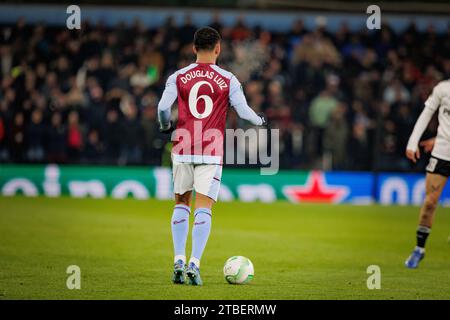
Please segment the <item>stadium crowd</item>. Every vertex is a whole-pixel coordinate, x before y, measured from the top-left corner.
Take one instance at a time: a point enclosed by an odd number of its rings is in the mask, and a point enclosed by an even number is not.
[[[286,33],[270,32],[259,27],[249,28],[240,17],[232,27],[221,25],[220,17],[214,16],[210,25],[219,30],[224,40],[219,64],[234,73],[242,83],[250,106],[267,114],[273,128],[279,128],[281,135],[281,166],[285,168],[315,168],[349,170],[409,170],[410,165],[403,156],[406,143],[413,126],[427,96],[438,81],[450,78],[450,27],[445,34],[437,34],[431,25],[425,32],[419,32],[413,24],[400,34],[396,34],[387,24],[381,30],[353,32],[344,24],[333,33],[320,24],[309,31],[299,19]],[[180,26],[170,18],[158,28],[148,30],[140,20],[129,26],[121,24],[111,28],[100,23],[94,24],[84,23],[80,31],[40,24],[30,25],[21,19],[14,25],[1,25],[0,44],[0,162],[128,164],[160,164],[167,150],[168,138],[159,133],[157,121],[157,103],[169,74],[193,61],[191,40],[196,27],[188,15]],[[247,125],[239,120],[234,112],[229,112],[228,127],[241,127]],[[436,128],[435,119],[426,135],[431,136]]]

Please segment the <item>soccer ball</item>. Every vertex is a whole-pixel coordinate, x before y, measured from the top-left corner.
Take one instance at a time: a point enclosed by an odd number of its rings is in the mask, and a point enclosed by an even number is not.
[[[245,284],[249,282],[253,279],[254,273],[254,268],[252,262],[248,258],[241,256],[233,256],[227,260],[224,266],[223,270],[225,279],[228,283],[233,284]]]

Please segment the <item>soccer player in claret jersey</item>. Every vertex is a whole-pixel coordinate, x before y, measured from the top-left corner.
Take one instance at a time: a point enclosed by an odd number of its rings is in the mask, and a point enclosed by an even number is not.
[[[425,244],[431,230],[436,208],[438,204],[440,196],[450,174],[450,80],[440,82],[434,89],[432,93],[425,103],[425,108],[418,119],[407,145],[406,156],[415,163],[420,156],[419,141],[434,113],[438,110],[438,117],[439,125],[436,138],[421,142],[420,145],[424,147],[425,152],[432,150],[431,157],[426,168],[426,193],[424,203],[421,209],[419,223],[416,233],[417,240],[417,244],[411,255],[407,259],[405,263],[406,267],[411,268],[417,268],[420,261],[425,257]]]
[[[167,79],[166,86],[158,106],[158,116],[161,132],[170,133],[174,130],[171,120],[171,106],[178,98],[178,118],[176,130],[173,134],[172,164],[175,201],[171,224],[174,248],[174,265],[173,282],[183,284],[187,278],[190,285],[202,285],[200,274],[200,263],[211,229],[212,207],[218,197],[222,171],[223,141],[228,105],[232,106],[240,117],[258,126],[267,124],[265,117],[261,114],[257,114],[248,106],[240,83],[234,75],[215,64],[221,50],[220,35],[214,28],[202,27],[195,32],[193,49],[197,61],[175,72]],[[185,249],[189,228],[189,220],[191,209],[192,190],[195,190],[195,200],[194,223],[192,230],[192,252],[187,266]]]

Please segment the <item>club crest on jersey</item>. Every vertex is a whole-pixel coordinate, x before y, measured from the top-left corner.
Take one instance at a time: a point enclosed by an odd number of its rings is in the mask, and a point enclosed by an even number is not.
[[[450,116],[450,109],[445,108],[443,111],[443,114],[448,114],[446,115]]]

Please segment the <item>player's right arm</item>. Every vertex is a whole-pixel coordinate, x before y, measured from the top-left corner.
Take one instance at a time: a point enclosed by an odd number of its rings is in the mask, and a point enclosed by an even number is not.
[[[160,132],[168,132],[173,129],[170,121],[171,117],[171,108],[176,99],[178,94],[177,90],[176,79],[178,74],[174,73],[167,79],[166,86],[158,105],[158,118],[160,126]]]
[[[261,126],[262,125],[267,125],[267,121],[263,114],[256,114],[250,106],[248,106],[247,102],[240,83],[234,75],[230,80],[230,91],[229,96],[230,104],[236,111],[240,118],[246,120],[255,125]]]
[[[428,98],[425,103],[425,107],[419,117],[416,123],[412,133],[409,139],[406,150],[406,157],[415,163],[420,157],[419,142],[421,137],[423,133],[427,127],[433,115],[439,107],[441,100],[441,95],[439,83],[433,90],[432,94]]]

